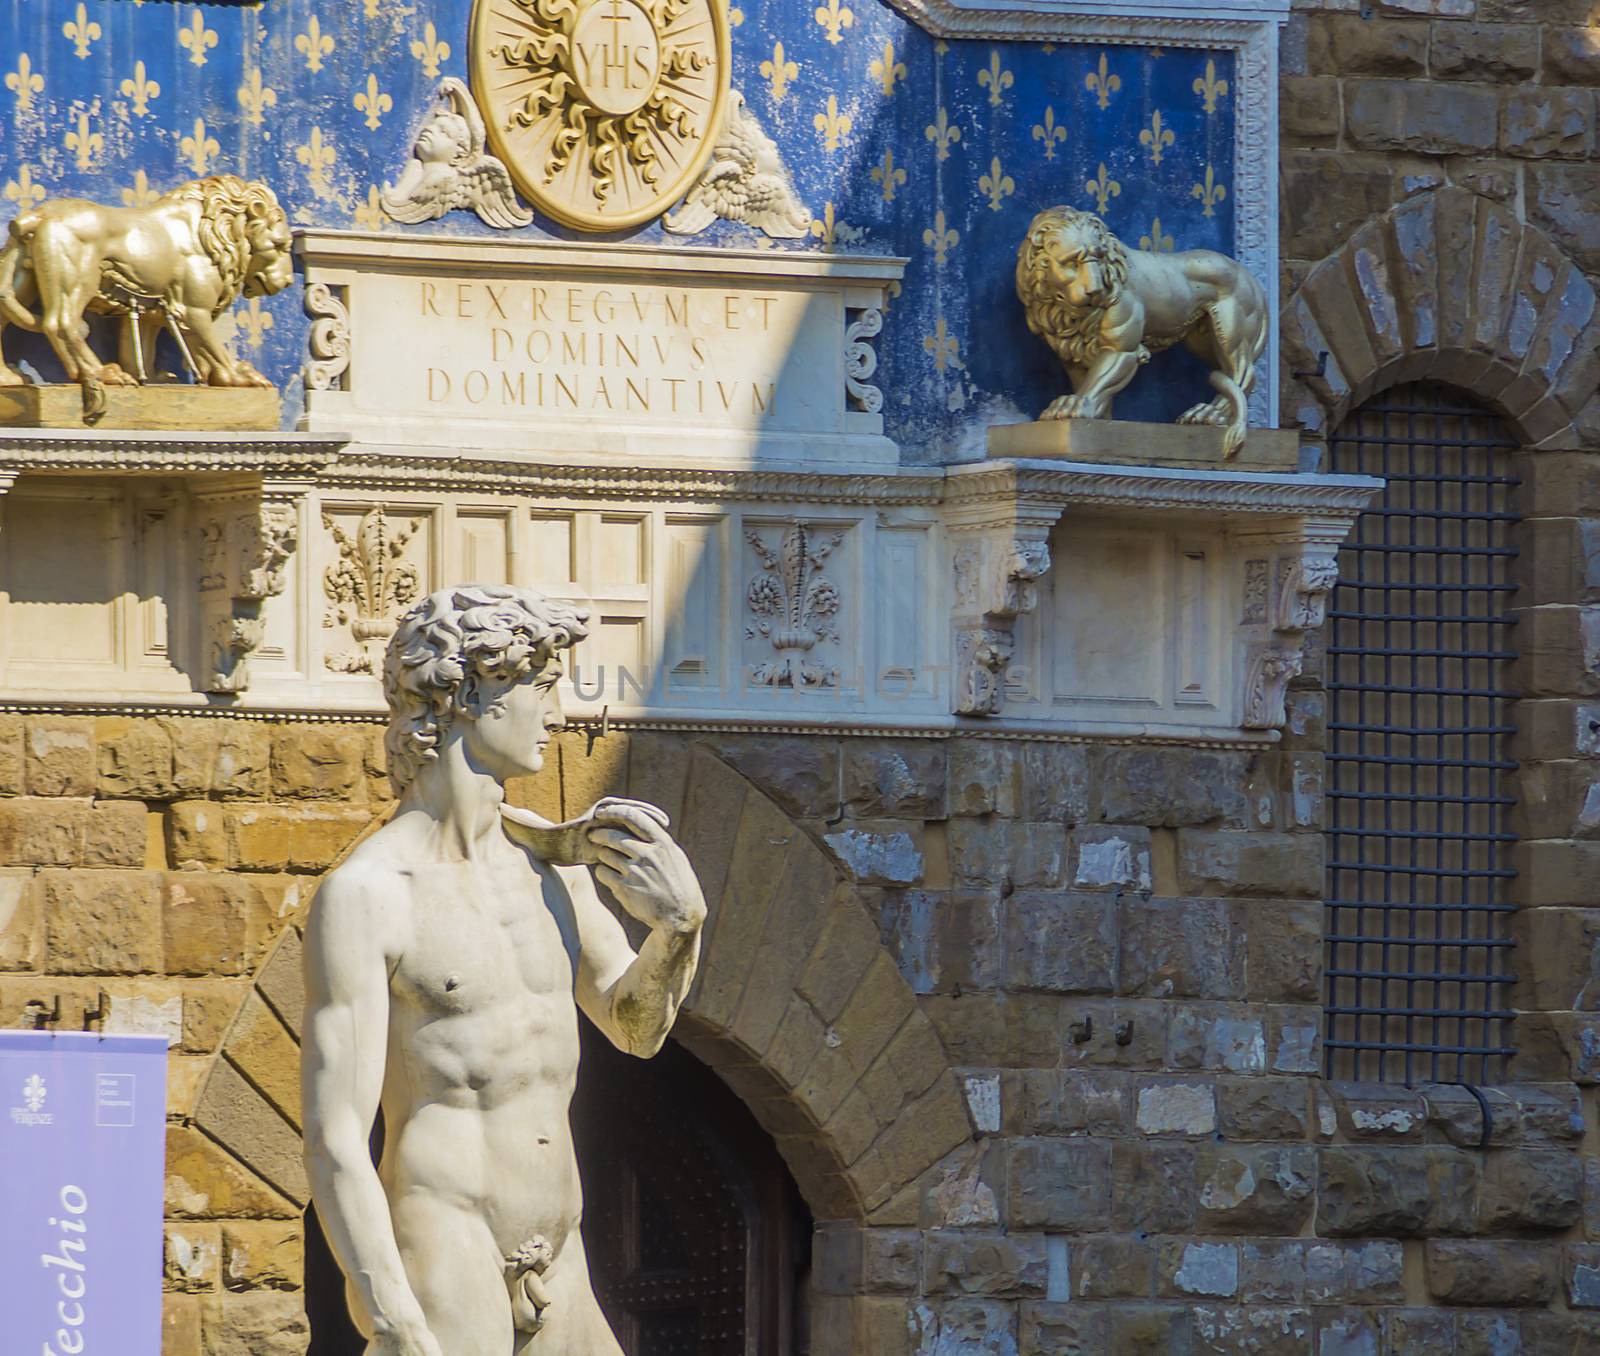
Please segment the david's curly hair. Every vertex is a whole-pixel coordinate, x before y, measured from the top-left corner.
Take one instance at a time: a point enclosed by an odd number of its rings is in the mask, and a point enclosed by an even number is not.
[[[439,741],[470,698],[471,676],[519,680],[535,677],[555,654],[587,636],[588,612],[529,589],[495,585],[464,585],[432,593],[404,614],[387,648],[383,684],[391,716],[385,739],[391,785],[398,796],[426,763],[437,758]]]

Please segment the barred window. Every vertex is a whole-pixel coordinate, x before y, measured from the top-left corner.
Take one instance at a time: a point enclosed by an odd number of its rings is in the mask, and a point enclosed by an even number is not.
[[[1386,492],[1358,521],[1343,551],[1327,631],[1328,761],[1325,1063],[1329,1077],[1414,1082],[1492,1083],[1503,1077],[1511,1046],[1510,818],[1512,617],[1512,440],[1502,421],[1457,391],[1431,383],[1391,388],[1353,413],[1331,439],[1330,470],[1385,477]]]

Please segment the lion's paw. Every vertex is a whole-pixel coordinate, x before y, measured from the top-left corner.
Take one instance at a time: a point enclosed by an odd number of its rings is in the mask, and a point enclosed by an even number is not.
[[[1040,415],[1040,421],[1061,420],[1083,416],[1085,412],[1083,399],[1074,393],[1056,398]]]
[[[1222,402],[1207,402],[1192,407],[1179,416],[1176,422],[1181,425],[1225,426],[1230,422],[1227,409]]]
[[[136,377],[128,373],[116,363],[107,363],[100,369],[99,380],[103,385],[120,386],[137,386],[139,383]]]
[[[0,364],[0,387],[11,386],[19,386],[28,384],[22,375],[4,364]]]

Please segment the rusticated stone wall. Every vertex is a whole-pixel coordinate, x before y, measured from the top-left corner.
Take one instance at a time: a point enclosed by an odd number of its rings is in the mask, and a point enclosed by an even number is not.
[[[1600,1207],[1591,1071],[1530,1060],[1531,1081],[1487,1092],[1490,1133],[1470,1092],[1328,1085],[1320,1071],[1321,698],[1295,691],[1288,739],[1272,751],[1000,740],[573,733],[559,738],[556,764],[523,794],[547,813],[567,813],[610,791],[649,794],[668,803],[714,899],[705,974],[688,1006],[684,1038],[745,1097],[778,1142],[818,1217],[811,1327],[814,1356],[1159,1356],[1589,1352],[1599,1340]],[[40,715],[0,719],[1,1023],[26,1026],[36,999],[59,1025],[166,1031],[172,1038],[167,1243],[168,1356],[290,1356],[303,1350],[301,1183],[291,1160],[298,1115],[294,930],[320,873],[386,804],[376,725]]]

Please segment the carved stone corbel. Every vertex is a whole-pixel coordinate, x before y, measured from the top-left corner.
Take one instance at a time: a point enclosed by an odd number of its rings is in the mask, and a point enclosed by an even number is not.
[[[1263,542],[1273,553],[1269,559],[1251,559],[1246,565],[1244,621],[1258,623],[1246,665],[1241,726],[1247,729],[1277,729],[1286,723],[1286,696],[1289,682],[1303,671],[1306,634],[1324,624],[1328,598],[1338,579],[1337,549],[1346,526],[1311,520],[1302,525],[1302,535],[1291,541]],[[1261,599],[1263,582],[1268,583],[1268,598]]]
[[[266,600],[285,592],[288,562],[299,544],[298,516],[294,501],[303,490],[261,485],[213,491],[197,497],[200,564],[198,591],[205,656],[205,690],[219,694],[238,694],[248,689],[251,657],[263,642],[265,626],[263,608]]]
[[[1001,710],[1016,646],[1016,619],[1037,609],[1039,580],[1050,568],[1048,536],[1060,514],[1059,506],[1029,505],[1025,511],[1013,505],[1003,517],[951,523],[957,545],[952,556],[955,597],[953,711],[962,716],[993,716]]]

